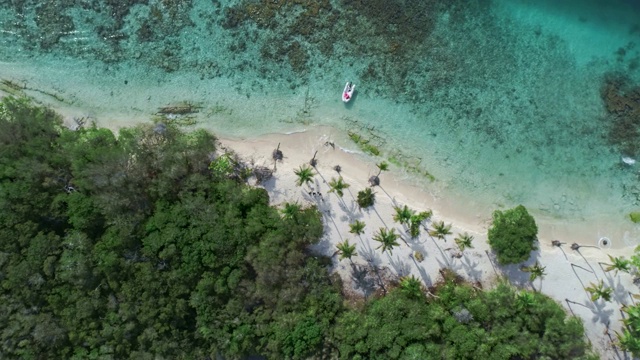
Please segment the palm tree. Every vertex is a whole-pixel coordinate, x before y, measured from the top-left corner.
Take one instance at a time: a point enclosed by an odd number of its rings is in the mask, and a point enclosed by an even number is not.
[[[617,276],[619,270],[626,273],[630,273],[631,269],[631,264],[630,260],[626,259],[623,257],[613,257],[609,254],[608,256],[611,262],[610,264],[599,262],[600,265],[607,265],[604,270],[607,272],[614,270]]]
[[[317,164],[317,161],[316,156],[318,151],[316,150],[312,158],[309,162],[310,165],[314,168],[316,168]]]
[[[423,288],[421,281],[417,278],[412,275],[403,277],[400,281],[400,288],[401,292],[408,296],[408,297],[418,299],[422,297],[424,293]]]
[[[285,202],[283,209],[281,210],[284,219],[292,219],[296,216],[295,215],[299,213],[301,209],[301,207],[297,202],[291,203],[287,202],[286,204]]]
[[[380,180],[379,176],[383,171],[387,171],[389,166],[386,162],[383,161],[375,165],[377,166],[379,170],[377,174],[370,177],[369,182],[371,187],[380,185]]]
[[[540,265],[540,264],[537,260],[536,263],[532,266],[523,266],[521,267],[521,271],[526,272],[528,272],[530,276],[530,281],[532,282],[537,278],[541,278],[545,276],[546,275],[545,271],[546,267]]]
[[[558,240],[552,240],[552,246],[557,247],[562,251],[565,258],[566,259],[568,260],[568,258],[564,250],[561,245],[565,244],[565,243]]]
[[[596,301],[601,298],[606,301],[610,301],[613,289],[609,287],[605,287],[603,282],[602,280],[597,284],[590,283],[592,284],[584,290],[588,291],[591,295],[591,301],[595,302]]]
[[[364,229],[366,225],[365,223],[359,220],[357,220],[353,223],[349,224],[350,229],[349,231],[350,233],[358,235],[358,236],[364,233]]]
[[[279,150],[280,144],[281,143],[278,143],[277,148],[273,151],[272,156],[274,162],[281,161],[283,160],[283,154],[281,150]]]
[[[427,210],[429,211],[424,211],[417,214],[412,215],[409,221],[409,228],[411,237],[414,238],[418,237],[420,234],[420,228],[423,222],[429,219],[432,215],[432,210]]]
[[[342,260],[346,258],[347,260],[348,258],[351,263],[353,263],[352,259],[350,259],[354,256],[357,256],[356,249],[356,245],[354,244],[350,244],[348,240],[348,239],[343,242],[337,244],[336,246],[340,255],[339,259]]]
[[[624,325],[632,329],[637,332],[640,332],[640,307],[636,306],[629,306],[623,305],[622,309],[627,315],[623,320]]]
[[[577,252],[581,256],[596,278],[598,280],[598,276],[594,269],[584,255],[580,252],[580,248],[582,247],[586,247],[599,248],[598,246],[588,245],[581,245],[577,243],[572,243],[571,248],[573,250]]]
[[[313,178],[315,174],[312,169],[308,166],[306,165],[302,165],[299,169],[293,171],[298,177],[296,184],[301,187],[303,184],[307,184],[311,183]]]
[[[415,212],[407,207],[405,204],[402,208],[397,206],[393,206],[396,213],[393,216],[394,221],[395,221],[401,224],[409,224],[410,221]]]
[[[473,248],[473,246],[472,242],[474,238],[474,237],[466,232],[462,234],[459,233],[457,237],[453,239],[461,252],[468,248]]]
[[[433,237],[435,237],[446,242],[446,236],[452,234],[451,229],[452,225],[451,224],[447,224],[445,225],[444,221],[440,221],[438,222],[434,222],[433,225],[433,229],[429,230],[429,235]]]
[[[583,247],[599,248],[598,246],[590,245],[581,245],[577,243],[572,243],[571,248],[571,249],[575,251],[579,251],[580,248]]]
[[[340,176],[336,181],[335,177],[330,180],[329,185],[332,188],[328,191],[331,192],[335,192],[338,196],[342,198],[344,194],[344,190],[350,186],[350,185],[344,182],[343,183],[343,178]]]
[[[389,231],[384,228],[380,228],[377,234],[373,235],[373,240],[381,243],[376,249],[382,248],[382,252],[388,251],[391,254],[394,247],[399,245],[397,241],[399,235],[395,233],[395,229],[393,228]]]
[[[623,329],[622,334],[615,332],[618,339],[617,343],[618,343],[621,348],[625,351],[631,352],[632,354],[636,354],[640,353],[640,338],[631,331],[627,329]]]
[[[341,174],[342,169],[340,165],[335,165],[333,168],[333,170],[337,172],[340,176]]]
[[[374,205],[375,201],[375,193],[370,189],[372,188],[366,188],[363,190],[358,192],[357,197],[357,202],[360,208],[366,208]]]

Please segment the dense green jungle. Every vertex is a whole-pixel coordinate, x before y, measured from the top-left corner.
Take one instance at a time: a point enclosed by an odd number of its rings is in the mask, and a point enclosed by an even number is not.
[[[313,206],[286,215],[270,204],[266,190],[245,184],[255,169],[220,153],[215,136],[202,130],[184,131],[170,124],[155,123],[113,131],[88,124],[69,130],[55,112],[26,100],[6,97],[0,105],[0,358],[8,359],[422,359],[595,359],[579,319],[567,315],[560,305],[539,293],[516,289],[504,281],[488,291],[469,284],[444,269],[442,279],[427,291],[412,281],[389,283],[385,291],[367,300],[345,295],[339,276],[329,274],[330,259],[307,250],[323,236],[322,216]]]

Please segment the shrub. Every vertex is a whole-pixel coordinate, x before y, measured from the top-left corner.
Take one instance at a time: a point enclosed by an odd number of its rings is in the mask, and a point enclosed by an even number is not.
[[[640,211],[634,211],[629,214],[629,216],[630,220],[634,223],[640,223]]]
[[[529,214],[524,206],[520,205],[515,208],[504,211],[496,210],[493,214],[493,221],[488,233],[488,241],[496,255],[497,259],[500,264],[511,264],[525,261],[530,257],[530,251],[537,249],[535,243],[537,239],[538,228],[533,217]]]

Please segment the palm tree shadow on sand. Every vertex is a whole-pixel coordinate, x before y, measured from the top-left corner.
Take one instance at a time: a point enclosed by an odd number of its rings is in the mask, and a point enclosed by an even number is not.
[[[353,290],[357,291],[363,294],[364,297],[367,298],[376,291],[376,282],[375,278],[371,276],[371,272],[368,266],[353,264],[351,264],[351,279],[354,285]]]
[[[627,305],[627,301],[629,300],[629,293],[628,289],[624,287],[620,280],[618,276],[604,276],[607,280],[606,283],[608,287],[612,289],[612,300],[619,304]]]
[[[432,281],[430,276],[426,271],[423,266],[420,265],[416,259],[412,256],[411,258],[420,275],[425,286],[428,287],[432,286]]]
[[[389,255],[389,260],[391,265],[396,273],[398,277],[403,277],[409,275],[411,270],[409,264],[401,259],[400,259],[399,255],[395,255],[395,260],[393,256]]]
[[[592,322],[599,322],[603,324],[606,324],[610,322],[610,318],[615,310],[613,309],[607,309],[607,302],[600,300],[594,301],[596,302],[590,301],[587,303],[587,307],[593,312]]]
[[[499,266],[501,269],[503,274],[508,278],[512,285],[519,287],[526,287],[530,285],[530,274],[521,270],[522,265],[531,265],[537,262],[540,257],[540,250],[538,249],[532,251],[530,256],[528,260],[521,264],[512,264]]]
[[[453,261],[452,269],[457,272],[460,272],[457,270],[462,270],[468,277],[470,281],[475,282],[479,281],[483,279],[483,271],[478,269],[479,261],[471,260],[468,254],[464,254],[458,261]],[[477,252],[473,254],[479,255]]]

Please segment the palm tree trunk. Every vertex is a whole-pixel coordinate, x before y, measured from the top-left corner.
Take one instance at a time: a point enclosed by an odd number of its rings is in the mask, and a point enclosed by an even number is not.
[[[582,257],[585,262],[589,267],[592,271],[592,272],[598,281],[599,279],[594,269],[583,255],[579,250],[576,250],[581,257]]]
[[[379,187],[387,196],[391,200],[392,206],[397,206],[397,204],[394,198],[392,198],[390,194],[380,185],[378,185],[378,189]]]
[[[447,267],[451,267],[451,264],[449,260],[446,256],[437,242],[430,234],[429,236],[437,247],[445,261],[447,265]]]
[[[492,260],[488,250],[485,250],[485,252],[494,271],[496,275],[497,276],[499,277],[500,275],[497,270]]]
[[[333,220],[333,216],[329,210],[328,211],[327,209],[328,213],[326,213],[327,217],[329,217],[334,225],[335,228],[337,233],[339,236],[341,241],[344,241],[339,229],[334,219]],[[325,214],[324,212],[322,213]]]
[[[573,316],[576,316],[571,306],[571,304],[573,304],[581,306],[586,308],[589,309],[589,307],[583,304],[570,300],[567,298],[565,298],[565,302],[566,302]]]

